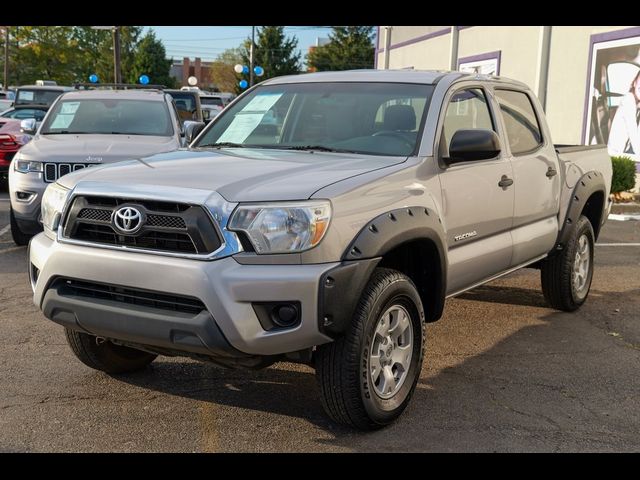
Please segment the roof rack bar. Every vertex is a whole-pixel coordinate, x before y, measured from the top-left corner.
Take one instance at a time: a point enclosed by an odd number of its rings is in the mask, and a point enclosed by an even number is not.
[[[118,89],[150,89],[163,90],[167,87],[163,85],[155,85],[147,84],[149,85],[137,84],[111,83],[76,83],[73,85],[75,89],[95,89],[103,87],[107,88]]]

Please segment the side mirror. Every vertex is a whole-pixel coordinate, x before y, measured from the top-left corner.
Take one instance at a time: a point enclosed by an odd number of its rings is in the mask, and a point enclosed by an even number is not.
[[[205,125],[203,122],[185,121],[183,127],[185,142],[188,146],[195,138],[203,129]]]
[[[33,135],[36,133],[37,127],[37,123],[35,118],[28,118],[30,119],[25,119],[21,121],[20,126],[21,132],[26,134]]]
[[[457,130],[451,140],[449,148],[449,157],[444,160],[449,164],[469,161],[490,159],[495,157],[501,152],[500,140],[496,133],[490,130],[482,129]]]
[[[206,109],[205,109],[202,111],[203,119],[206,121],[210,120],[210,110]]]

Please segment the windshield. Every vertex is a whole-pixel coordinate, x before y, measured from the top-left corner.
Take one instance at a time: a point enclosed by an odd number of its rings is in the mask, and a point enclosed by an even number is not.
[[[173,135],[173,128],[169,112],[164,102],[154,101],[119,99],[75,99],[58,102],[51,112],[41,131],[41,134],[109,134],[167,136]]]
[[[400,156],[410,155],[415,151],[427,106],[433,91],[433,85],[390,83],[348,83],[325,82],[317,83],[269,85],[256,88],[220,114],[193,147],[214,147],[219,146],[322,150]]]
[[[51,91],[53,90],[29,89],[19,89],[17,95],[15,102],[15,105],[43,105],[50,106],[63,92],[59,90]]]
[[[0,116],[9,118],[20,119],[26,119],[35,118],[39,122],[43,120],[46,112],[37,109],[23,108],[18,109],[14,109],[1,114]]]
[[[201,97],[201,104],[204,105],[213,105],[222,107],[223,105],[222,99],[218,97]]]

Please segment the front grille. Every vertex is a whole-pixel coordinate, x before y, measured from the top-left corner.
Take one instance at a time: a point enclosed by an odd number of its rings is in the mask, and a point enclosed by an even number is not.
[[[72,171],[76,171],[85,168],[93,166],[99,164],[86,164],[80,163],[76,164],[62,163],[44,163],[44,181],[48,183],[53,183],[59,178],[71,172]]]
[[[84,196],[75,198],[71,207],[63,228],[65,237],[91,243],[186,254],[208,254],[218,249],[222,244],[218,232],[210,218],[202,207],[188,204],[124,198]],[[113,211],[125,205],[136,208],[146,220],[138,230],[130,234],[124,234],[113,226]]]
[[[197,298],[172,294],[115,285],[91,282],[65,278],[59,278],[53,283],[51,288],[58,290],[58,294],[62,296],[68,296],[101,299],[121,303],[191,314],[197,314],[206,309],[205,305]]]

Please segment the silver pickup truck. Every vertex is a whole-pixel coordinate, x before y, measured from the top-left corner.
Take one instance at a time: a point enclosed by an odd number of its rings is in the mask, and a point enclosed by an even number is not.
[[[231,367],[260,368],[279,360],[304,362],[316,367],[322,403],[332,419],[364,430],[388,425],[401,414],[411,398],[423,364],[425,323],[440,319],[446,299],[522,267],[540,268],[543,294],[552,307],[571,312],[587,300],[593,273],[594,245],[610,207],[611,162],[604,147],[554,147],[540,103],[524,84],[503,78],[427,71],[353,71],[309,74],[272,79],[259,84],[234,101],[186,149],[71,173],[47,188],[41,208],[45,231],[31,240],[29,270],[35,303],[48,318],[63,326],[72,351],[87,366],[114,374],[142,369],[160,355],[183,355]]]

